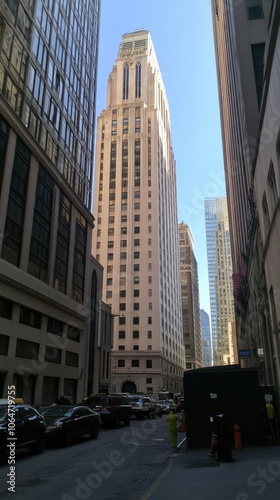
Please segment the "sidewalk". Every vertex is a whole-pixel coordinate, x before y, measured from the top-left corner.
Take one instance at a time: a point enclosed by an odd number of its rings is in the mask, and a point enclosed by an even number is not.
[[[201,500],[252,500],[256,499],[271,500],[279,500],[280,496],[280,446],[246,447],[240,451],[232,450],[232,461],[221,463],[209,458],[207,449],[187,450],[185,440],[170,456],[169,460],[160,475],[143,495],[140,500],[173,500]]]

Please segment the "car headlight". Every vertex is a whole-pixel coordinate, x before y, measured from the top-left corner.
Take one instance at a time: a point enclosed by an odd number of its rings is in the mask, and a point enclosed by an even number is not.
[[[60,422],[56,422],[58,423],[55,423],[49,426],[47,426],[47,430],[61,429],[63,426],[64,425]]]

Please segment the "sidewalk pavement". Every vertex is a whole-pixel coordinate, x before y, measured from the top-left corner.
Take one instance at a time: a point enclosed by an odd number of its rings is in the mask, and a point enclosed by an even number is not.
[[[201,500],[279,500],[280,496],[280,445],[257,447],[244,447],[241,451],[232,450],[232,462],[220,462],[208,457],[208,449],[188,449],[184,438],[176,449],[171,452],[168,462],[159,476],[142,496],[140,500],[173,500]]]

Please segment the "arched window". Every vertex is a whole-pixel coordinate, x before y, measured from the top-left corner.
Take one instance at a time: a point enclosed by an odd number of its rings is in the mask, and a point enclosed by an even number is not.
[[[135,78],[135,98],[140,98],[141,96],[141,63],[139,62],[136,63]]]
[[[125,63],[123,67],[123,99],[128,99],[129,87],[129,67],[128,63]]]

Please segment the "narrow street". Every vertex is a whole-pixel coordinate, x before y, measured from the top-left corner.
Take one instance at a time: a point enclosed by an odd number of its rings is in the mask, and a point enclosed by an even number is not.
[[[69,448],[59,447],[47,448],[42,455],[30,455],[28,450],[21,450],[17,453],[16,462],[16,493],[8,492],[7,475],[9,468],[7,464],[1,465],[0,497],[4,499],[13,497],[22,500],[38,499],[43,500],[83,500],[90,499],[107,500],[111,499],[134,500],[139,499],[143,493],[158,475],[168,460],[171,452],[167,431],[166,416],[161,418],[138,420],[131,418],[131,426],[117,429],[102,428],[98,440],[91,440],[86,437],[80,439]]]

